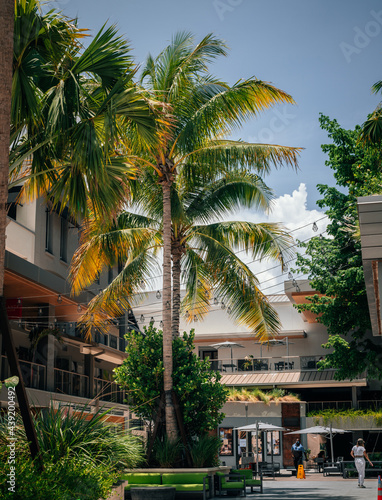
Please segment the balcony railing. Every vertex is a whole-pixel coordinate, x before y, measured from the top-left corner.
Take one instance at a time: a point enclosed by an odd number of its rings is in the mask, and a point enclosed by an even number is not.
[[[121,404],[124,403],[125,396],[124,391],[121,390],[118,385],[114,382],[109,381],[97,378],[94,378],[94,395],[104,401],[119,403]]]
[[[20,369],[24,383],[26,387],[35,389],[46,390],[46,367],[40,364],[22,360],[19,360]],[[3,380],[11,376],[8,361],[6,356],[2,356],[2,366],[0,379]]]
[[[254,357],[246,356],[246,357],[230,359],[209,360],[212,370],[229,373],[269,371],[273,372],[286,371],[302,371],[306,372],[313,371],[317,371],[318,367],[318,363],[322,357],[320,356],[290,356],[268,357]]]
[[[319,401],[307,402],[306,413],[314,412],[318,412],[329,409],[333,409],[338,411],[352,408],[352,401],[346,400],[348,401]]]
[[[89,379],[86,375],[79,374],[56,368],[54,370],[54,392],[62,393],[75,396],[82,397],[88,397],[89,393],[88,386],[89,388]]]

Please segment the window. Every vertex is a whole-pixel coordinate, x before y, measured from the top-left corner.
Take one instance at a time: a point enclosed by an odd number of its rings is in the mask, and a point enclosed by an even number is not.
[[[65,218],[61,217],[61,221],[60,242],[60,259],[65,262],[67,262],[67,250],[68,230],[68,222]]]
[[[16,203],[12,203],[8,205],[7,204],[8,210],[7,214],[8,216],[8,217],[14,220],[17,220],[17,205]]]
[[[225,456],[233,456],[233,428],[219,428],[219,436],[223,443],[219,454]]]
[[[50,253],[53,254],[53,232],[52,215],[47,208],[46,213],[46,225],[45,246],[45,250]]]
[[[273,448],[273,455],[280,455],[280,432],[278,431],[273,431],[271,432],[267,432],[267,453],[268,455],[272,455],[272,446]]]

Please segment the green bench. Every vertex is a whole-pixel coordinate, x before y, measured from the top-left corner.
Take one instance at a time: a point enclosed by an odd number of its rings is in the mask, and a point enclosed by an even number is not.
[[[201,492],[203,495],[203,500],[206,500],[207,491],[209,493],[209,497],[211,497],[210,477],[205,475],[204,473],[162,473],[162,485],[175,487],[177,493],[180,492],[184,493],[191,492],[189,493]]]
[[[207,492],[211,498],[211,489],[210,477],[203,473],[143,473],[126,473],[121,475],[120,479],[128,482],[125,486],[125,492],[129,493],[133,487],[174,487],[177,493],[196,493],[200,492],[203,496],[203,500],[207,499]]]
[[[234,469],[230,471],[232,475],[238,474],[239,475],[244,476],[245,480],[245,483],[246,487],[251,487],[251,493],[253,493],[253,488],[257,487],[258,488],[260,489],[260,493],[263,493],[263,481],[262,476],[261,474],[259,479],[254,479],[253,476],[253,471],[250,469]]]

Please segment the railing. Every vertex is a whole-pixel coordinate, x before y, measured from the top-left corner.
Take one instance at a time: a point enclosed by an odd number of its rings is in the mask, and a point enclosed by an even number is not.
[[[352,409],[352,401],[346,400],[348,401],[321,401],[307,402],[306,413],[314,412],[318,412],[329,409],[339,410],[348,409]]]
[[[19,360],[20,369],[24,383],[26,387],[31,388],[42,390],[46,390],[46,367],[40,364],[22,360]],[[11,376],[8,361],[6,356],[2,356],[2,363],[1,374],[0,379],[3,380]]]
[[[291,356],[257,357],[245,356],[247,357],[228,359],[219,359],[209,360],[212,370],[229,373],[266,371],[277,372],[281,371],[316,372],[318,369],[318,362],[323,358],[320,356]],[[366,374],[362,373],[355,379],[365,378]],[[333,371],[335,369],[325,369],[324,372]]]
[[[369,409],[378,410],[382,409],[382,400],[360,400],[357,402],[359,410],[360,409]]]
[[[118,385],[114,382],[109,381],[97,378],[94,378],[94,395],[104,401],[119,403],[121,404],[124,403],[125,396],[124,391],[121,390]]]
[[[89,378],[84,375],[75,373],[60,369],[54,368],[54,392],[62,393],[70,395],[81,397],[88,397],[89,393],[88,386],[89,388]]]

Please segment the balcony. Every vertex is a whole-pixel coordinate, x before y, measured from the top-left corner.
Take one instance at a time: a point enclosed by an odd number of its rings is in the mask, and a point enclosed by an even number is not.
[[[22,375],[23,380],[26,387],[36,389],[42,390],[46,390],[46,367],[40,364],[22,360],[19,360],[19,363]],[[11,376],[8,361],[6,356],[2,356],[1,372],[0,379],[3,380]]]
[[[94,380],[94,395],[103,401],[112,402],[122,404],[124,403],[125,395],[124,391],[120,389],[118,385],[114,382],[102,379],[96,378]]]
[[[83,397],[89,397],[89,392],[88,388],[89,386],[89,377],[83,375],[60,369],[56,368],[54,370],[54,392],[61,393],[74,396]]]
[[[215,360],[209,360],[211,365],[211,370],[229,373],[242,372],[246,372],[271,371],[275,372],[284,371],[317,371],[317,364],[321,357],[322,356],[292,356],[266,357],[257,358],[249,356],[242,358]]]

